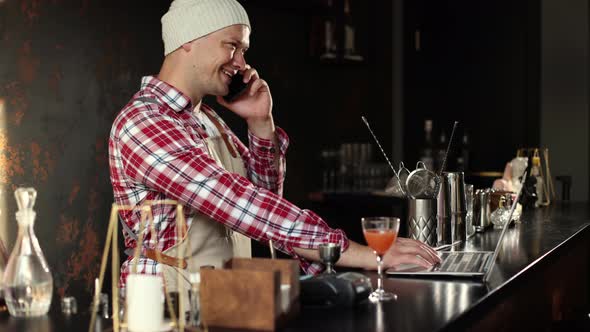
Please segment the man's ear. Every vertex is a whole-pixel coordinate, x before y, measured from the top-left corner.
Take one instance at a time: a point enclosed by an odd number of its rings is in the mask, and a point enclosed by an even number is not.
[[[189,52],[190,52],[192,46],[192,42],[186,42],[188,43],[184,43],[181,47],[184,51]]]

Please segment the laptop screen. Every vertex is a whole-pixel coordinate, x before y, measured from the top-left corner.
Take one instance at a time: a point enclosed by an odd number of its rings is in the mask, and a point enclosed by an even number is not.
[[[501,248],[505,234],[510,224],[515,210],[518,204],[524,185],[524,181],[528,173],[525,171],[522,176],[523,182],[520,188],[517,193],[516,197],[512,204],[509,215],[508,221],[503,226],[502,231],[499,238],[492,258],[490,267],[485,273],[483,280],[485,282],[487,282],[493,268],[499,252]]]

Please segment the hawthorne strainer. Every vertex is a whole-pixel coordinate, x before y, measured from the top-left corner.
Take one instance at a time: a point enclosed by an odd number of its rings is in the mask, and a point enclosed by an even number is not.
[[[409,173],[406,180],[406,191],[409,196],[415,199],[432,199],[437,197],[440,185],[440,178],[435,173],[428,169],[422,161],[419,161],[416,166],[415,170]]]

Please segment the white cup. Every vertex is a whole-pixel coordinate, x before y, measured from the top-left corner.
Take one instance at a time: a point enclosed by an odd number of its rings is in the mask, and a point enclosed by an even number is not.
[[[163,284],[161,276],[138,274],[132,274],[127,277],[126,290],[127,322],[128,330],[134,332],[153,332],[161,330],[163,323],[163,307],[164,303]]]

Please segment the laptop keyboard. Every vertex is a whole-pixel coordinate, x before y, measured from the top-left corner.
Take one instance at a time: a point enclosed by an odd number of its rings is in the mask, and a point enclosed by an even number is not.
[[[444,257],[440,267],[436,270],[444,272],[475,272],[479,271],[482,267],[484,260],[487,255],[483,253],[453,252],[455,253],[450,253]]]

